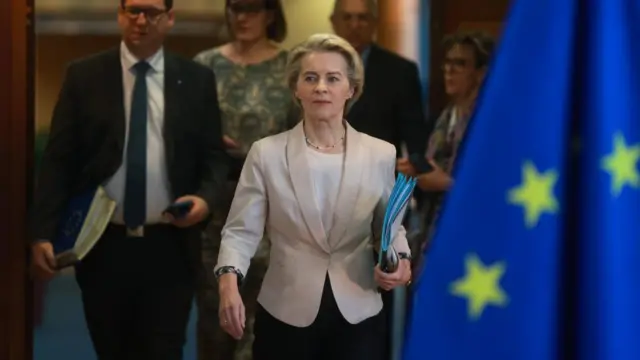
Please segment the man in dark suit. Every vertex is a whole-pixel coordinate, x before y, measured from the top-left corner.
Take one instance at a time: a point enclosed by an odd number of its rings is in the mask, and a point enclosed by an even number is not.
[[[173,0],[121,0],[118,17],[123,36],[119,47],[74,62],[69,66],[53,116],[49,141],[43,156],[34,203],[32,253],[34,269],[41,278],[49,278],[56,273],[52,242],[67,203],[74,196],[101,185],[117,204],[113,218],[97,245],[76,268],[76,278],[81,290],[85,316],[95,350],[100,360],[153,359],[181,360],[186,328],[198,277],[202,274],[199,251],[203,225],[226,180],[227,167],[222,142],[220,118],[213,72],[205,67],[163,51],[163,39],[174,23]],[[167,217],[163,212],[172,202],[192,202],[189,212],[182,218]]]
[[[409,155],[418,154],[423,157],[426,149],[427,129],[418,68],[415,63],[380,47],[373,42],[377,19],[377,6],[375,0],[336,0],[333,12],[330,19],[335,33],[348,41],[361,54],[365,67],[365,82],[363,95],[353,106],[347,114],[347,118],[350,124],[359,131],[363,132],[396,145],[398,158],[402,155],[401,146],[405,143]]]
[[[336,0],[330,19],[335,33],[345,39],[361,54],[365,69],[364,93],[346,115],[347,120],[357,130],[386,141],[396,146],[398,161],[398,166],[404,166],[407,160],[402,158],[404,144],[409,156],[421,158],[425,155],[428,134],[418,69],[415,63],[376,45],[373,41],[378,15],[377,2],[373,0]],[[393,292],[384,292],[383,298],[388,330],[386,352],[391,358],[393,319]]]

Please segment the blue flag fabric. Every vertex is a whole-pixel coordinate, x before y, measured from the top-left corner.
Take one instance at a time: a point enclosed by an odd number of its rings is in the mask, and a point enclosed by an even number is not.
[[[580,155],[582,180],[579,247],[580,251],[580,300],[577,328],[580,332],[578,353],[581,360],[640,360],[640,176],[638,169],[640,154],[640,34],[640,0],[587,0],[586,7],[588,52],[585,57],[584,108],[581,118],[582,127]]]
[[[560,289],[562,285],[563,228],[566,164],[570,149],[570,119],[572,115],[574,67],[576,61],[575,44],[579,0],[515,0],[511,9],[467,135],[466,142],[459,159],[456,183],[447,200],[423,272],[417,280],[404,352],[404,360],[485,360],[544,360],[557,358],[561,343],[558,325],[563,319]]]

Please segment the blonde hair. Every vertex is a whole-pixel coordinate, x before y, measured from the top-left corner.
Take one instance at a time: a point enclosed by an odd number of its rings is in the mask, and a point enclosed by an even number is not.
[[[299,100],[295,97],[295,92],[298,80],[301,70],[301,61],[308,54],[316,52],[333,52],[342,55],[347,64],[347,77],[350,85],[354,90],[352,98],[348,100],[345,109],[348,110],[362,94],[364,83],[364,67],[360,56],[354,48],[344,39],[334,34],[314,34],[305,41],[294,47],[289,54],[286,69],[288,86],[294,95],[294,100],[300,106]]]

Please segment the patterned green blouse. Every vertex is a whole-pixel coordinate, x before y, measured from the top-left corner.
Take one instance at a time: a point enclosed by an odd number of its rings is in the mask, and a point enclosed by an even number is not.
[[[227,135],[239,144],[240,149],[229,151],[235,157],[244,158],[248,152],[253,142],[265,137],[285,131],[292,127],[297,121],[295,108],[285,77],[285,69],[287,57],[287,51],[283,50],[279,52],[277,56],[256,64],[244,65],[236,64],[223,55],[218,47],[203,52],[197,55],[194,60],[212,69],[216,75],[218,98],[222,115],[223,134]]]

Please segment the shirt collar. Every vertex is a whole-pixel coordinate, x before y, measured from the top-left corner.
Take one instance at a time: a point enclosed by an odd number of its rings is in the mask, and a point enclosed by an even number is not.
[[[130,70],[134,65],[140,61],[131,52],[123,41],[120,46],[120,52],[121,62],[124,69]],[[144,60],[149,63],[151,69],[157,73],[164,73],[164,53],[163,48],[160,48],[155,54]]]
[[[371,45],[369,45],[362,51],[360,55],[364,65],[366,66],[367,61],[371,51]]]

